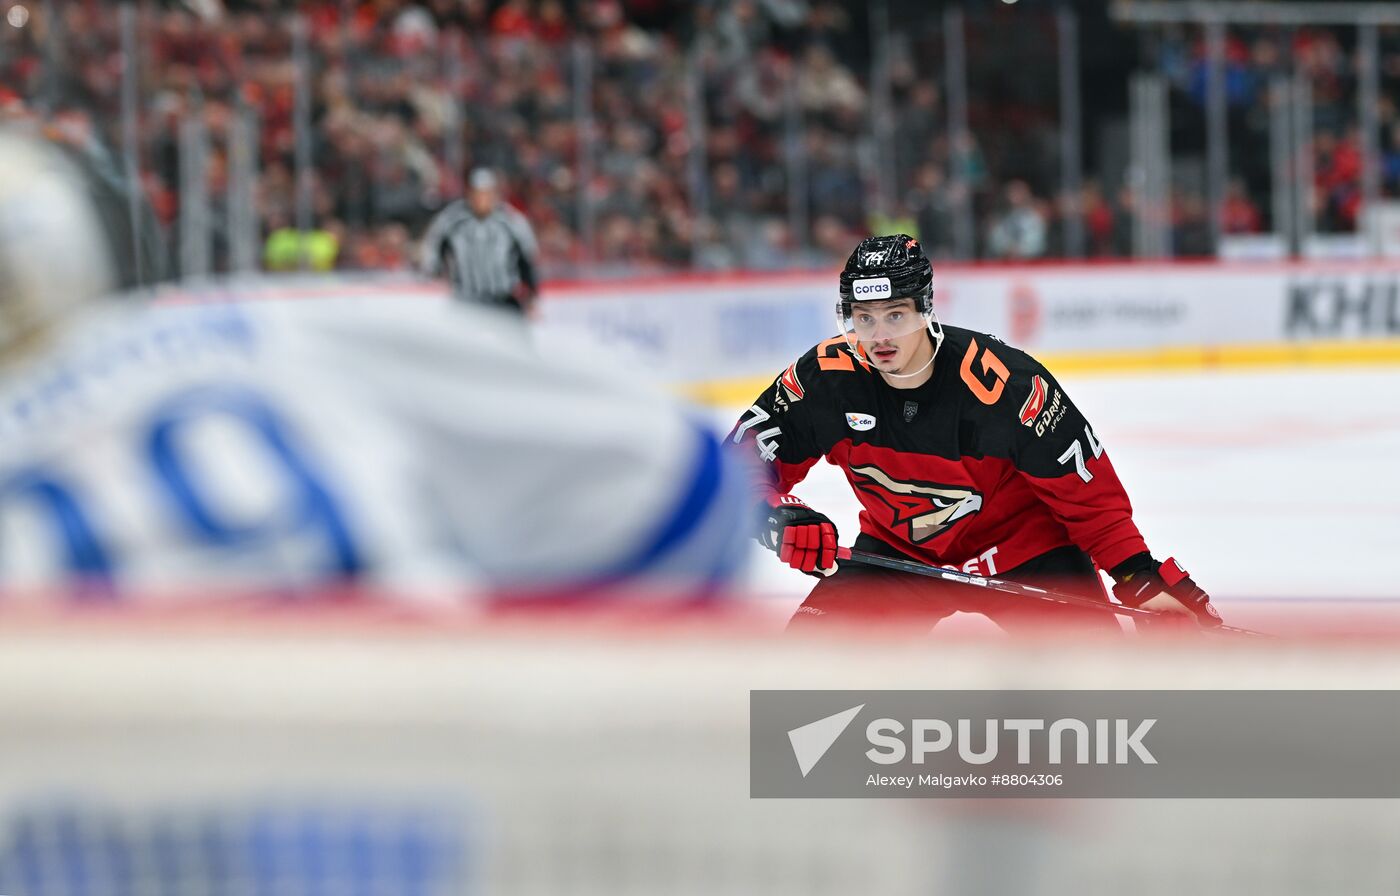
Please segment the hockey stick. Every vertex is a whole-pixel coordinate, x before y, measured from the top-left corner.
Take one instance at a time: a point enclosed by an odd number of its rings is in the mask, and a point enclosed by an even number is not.
[[[1037,600],[1097,610],[1134,618],[1161,619],[1165,614],[1108,602],[1102,602],[1080,596],[1030,585],[966,573],[956,570],[840,547],[836,559],[932,578],[936,578]],[[1252,630],[1224,624],[1200,630],[1243,636],[1271,638],[1276,636]]]

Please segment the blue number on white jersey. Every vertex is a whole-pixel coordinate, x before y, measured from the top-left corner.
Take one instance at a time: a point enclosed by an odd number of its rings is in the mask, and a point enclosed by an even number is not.
[[[70,488],[42,469],[28,468],[12,474],[0,483],[0,506],[12,501],[29,501],[52,523],[54,536],[62,550],[64,567],[72,574],[87,579],[103,579],[111,573],[111,563],[87,516]]]
[[[320,572],[332,575],[350,576],[361,571],[362,564],[336,501],[308,462],[300,454],[287,434],[285,425],[268,403],[251,390],[214,387],[190,391],[162,404],[155,413],[146,442],[149,457],[165,495],[173,502],[173,510],[192,538],[218,547],[241,548],[267,545],[296,534],[318,530],[325,541],[325,566]],[[180,434],[195,423],[219,413],[241,423],[257,435],[284,472],[288,488],[286,506],[257,524],[236,522],[222,517],[191,471],[198,468],[186,461],[188,448],[181,443]]]
[[[348,577],[363,570],[360,553],[337,500],[293,440],[285,421],[261,395],[244,387],[203,387],[180,393],[159,405],[149,419],[136,429],[138,467],[146,468],[154,505],[147,512],[167,515],[195,547],[242,552],[273,548],[293,536],[317,536],[324,547],[309,573],[323,577]],[[104,579],[119,575],[119,559],[106,542],[90,508],[85,506],[80,487],[40,464],[21,469],[0,481],[0,504],[25,500],[50,522],[61,562],[68,573],[87,580]],[[220,510],[201,471],[218,469],[222,458],[196,458],[194,442],[186,437],[197,425],[219,418],[231,422],[251,436],[282,476],[282,503],[258,521],[238,521]]]

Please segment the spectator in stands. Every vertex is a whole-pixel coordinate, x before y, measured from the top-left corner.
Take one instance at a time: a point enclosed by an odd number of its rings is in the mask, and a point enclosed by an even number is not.
[[[831,262],[838,262],[844,259],[849,253],[852,241],[861,239],[859,232],[845,225],[835,217],[827,215],[815,219],[813,226],[813,240],[817,252]]]
[[[948,163],[961,175],[962,182],[973,192],[981,191],[989,176],[986,160],[975,135],[965,131],[952,138]]]
[[[1393,197],[1400,194],[1400,120],[1387,129],[1388,140],[1383,151],[1383,164],[1382,171],[1384,182],[1384,187],[1387,195]]]
[[[1315,143],[1314,176],[1320,202],[1321,228],[1325,231],[1349,231],[1355,229],[1360,200],[1361,153],[1359,131],[1353,127],[1341,140],[1329,132],[1318,133]]]
[[[1013,180],[1006,185],[1004,192],[1004,207],[1001,213],[994,221],[988,234],[988,251],[992,257],[1013,260],[1040,258],[1046,251],[1046,219],[1025,181]]]
[[[877,207],[867,216],[866,227],[870,233],[899,233],[916,234],[918,227],[917,219],[908,202],[897,199],[888,202],[889,212],[884,206]]]
[[[524,39],[534,36],[536,23],[528,0],[506,0],[491,17],[491,27],[493,35],[510,38]]]
[[[335,268],[343,237],[343,227],[336,222],[304,232],[294,228],[285,218],[274,218],[263,251],[263,262],[266,270],[282,272],[305,271],[325,272]]]
[[[956,188],[947,185],[942,168],[933,162],[927,162],[918,168],[911,200],[917,223],[916,235],[923,245],[926,255],[935,260],[951,257],[956,246],[954,237]]]
[[[1173,196],[1172,213],[1172,253],[1178,257],[1197,258],[1211,255],[1214,248],[1208,207],[1203,197],[1194,192],[1182,191]]]
[[[1129,182],[1124,182],[1117,192],[1112,206],[1113,216],[1113,255],[1120,257],[1128,257],[1133,254],[1135,231],[1135,217],[1139,214],[1140,206],[1145,205],[1140,199],[1138,193]]]
[[[1115,243],[1116,216],[1115,209],[1105,200],[1098,181],[1090,180],[1084,185],[1080,202],[1080,210],[1083,217],[1087,254],[1091,257],[1105,257],[1115,254]]]
[[[897,171],[902,175],[913,171],[913,180],[917,181],[925,176],[918,169],[919,163],[928,157],[929,148],[944,128],[944,113],[938,88],[929,80],[918,80],[910,87],[908,99],[901,104],[895,125],[894,147],[897,158]],[[923,242],[926,250],[929,244],[926,238]]]
[[[1252,234],[1262,232],[1262,217],[1258,208],[1249,198],[1243,180],[1239,178],[1232,178],[1228,185],[1222,212],[1224,232],[1228,234]]]
[[[843,110],[858,109],[865,101],[866,95],[853,73],[839,62],[829,48],[815,43],[807,49],[798,68],[797,77],[798,101],[806,112],[817,115],[833,114]]]
[[[381,262],[384,225],[396,221],[419,234],[432,206],[461,193],[465,159],[492,165],[520,186],[517,199],[552,247],[546,256],[561,266],[593,262],[613,216],[627,216],[639,246],[655,255],[619,264],[684,266],[703,260],[743,265],[754,240],[728,230],[735,217],[764,242],[751,263],[776,264],[775,245],[821,248],[822,230],[858,228],[873,210],[869,168],[875,92],[865,7],[851,0],[585,0],[306,0],[205,0],[139,6],[138,37],[142,50],[139,151],[151,201],[167,228],[179,224],[180,127],[202,104],[215,166],[224,155],[233,111],[251,109],[258,121],[259,213],[264,234],[295,217],[297,72],[287,11],[297,10],[309,24],[312,159],[318,188],[314,221],[340,220],[347,230],[335,263]],[[1004,68],[1004,82],[989,88],[974,77],[968,101],[973,132],[949,134],[939,73],[921,55],[941,40],[919,22],[896,21],[885,74],[891,97],[892,178],[932,253],[952,254],[949,184],[967,184],[975,211],[994,210],[988,225],[1045,213],[1001,208],[1009,168],[1046,187],[1055,183],[1052,154],[1041,150],[1056,114],[1025,85],[1046,74],[1012,43],[980,45],[969,64]],[[1250,188],[1227,211],[1227,228],[1250,228],[1268,178],[1266,83],[1297,68],[1311,82],[1317,129],[1342,136],[1321,138],[1315,160],[1320,231],[1354,228],[1360,197],[1353,58],[1337,29],[1229,29],[1226,86],[1232,109],[1232,168]],[[120,146],[121,19],[96,0],[30,5],[27,27],[0,27],[0,108],[31,116],[77,106],[88,110],[101,143]],[[1400,194],[1400,128],[1394,100],[1400,76],[1400,42],[1382,28],[1381,144],[1385,193]],[[1187,102],[1201,102],[1205,80],[1199,28],[1159,30],[1162,68]],[[1081,196],[1091,253],[1131,254],[1131,219],[1105,183],[1102,197]],[[792,184],[787,127],[803,128],[804,183]],[[704,114],[704,177],[694,180],[695,100]],[[772,221],[809,220],[808,231],[779,238]],[[589,79],[576,79],[578,61],[590,63]],[[578,59],[569,50],[575,38],[589,51]],[[1044,252],[1061,246],[1047,231]],[[787,207],[800,194],[806,209]]]

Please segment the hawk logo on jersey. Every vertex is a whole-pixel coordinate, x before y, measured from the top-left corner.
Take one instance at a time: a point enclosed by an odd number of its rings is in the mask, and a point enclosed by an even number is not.
[[[1047,384],[1041,376],[1035,375],[1033,379],[1031,392],[1019,413],[1020,423],[1028,428],[1033,426],[1043,407],[1047,396]]]
[[[908,524],[907,535],[912,543],[922,543],[945,531],[958,521],[974,514],[982,509],[982,495],[972,489],[924,482],[914,483],[895,480],[875,466],[851,467],[856,489],[876,498],[893,511],[893,523],[897,525]]]

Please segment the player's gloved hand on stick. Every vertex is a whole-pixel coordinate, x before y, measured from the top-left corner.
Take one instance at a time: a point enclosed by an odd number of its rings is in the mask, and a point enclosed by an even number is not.
[[[1220,615],[1212,605],[1208,594],[1195,583],[1183,567],[1172,557],[1160,564],[1148,554],[1142,553],[1130,558],[1112,570],[1111,574],[1117,583],[1113,588],[1114,596],[1126,606],[1189,617],[1202,627],[1213,627],[1223,624]]]
[[[761,523],[758,539],[764,546],[776,552],[781,560],[796,569],[813,575],[829,575],[836,570],[837,534],[835,526],[826,516],[810,508],[799,499],[789,494],[778,494],[768,498],[765,503],[766,517]]]

